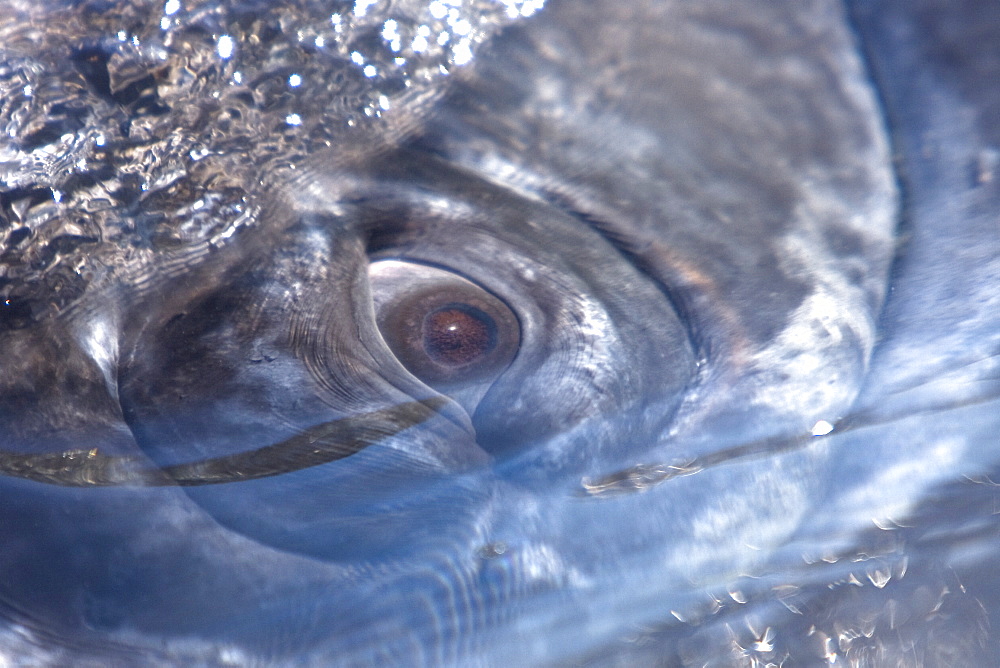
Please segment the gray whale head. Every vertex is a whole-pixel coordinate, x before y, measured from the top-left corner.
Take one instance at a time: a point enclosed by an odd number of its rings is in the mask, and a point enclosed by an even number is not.
[[[0,350],[0,535],[0,649],[6,659],[37,664],[557,664],[776,665],[786,662],[862,665],[984,665],[1000,650],[987,631],[998,607],[993,573],[998,322],[996,99],[984,83],[998,67],[976,44],[1000,44],[986,2],[941,11],[930,3],[514,2],[284,3],[24,3],[11,0],[0,10]]]

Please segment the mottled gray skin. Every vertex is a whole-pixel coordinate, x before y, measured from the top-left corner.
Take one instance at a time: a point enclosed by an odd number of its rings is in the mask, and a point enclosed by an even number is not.
[[[149,664],[666,665],[814,664],[991,666],[1000,652],[989,631],[1000,608],[994,571],[1000,326],[998,92],[984,83],[1000,74],[997,10],[984,1],[937,8],[930,2],[553,2],[492,38],[467,67],[357,130],[284,130],[273,160],[218,152],[204,169],[184,163],[193,189],[234,188],[247,219],[188,239],[189,227],[160,222],[180,245],[141,244],[123,223],[94,253],[110,261],[72,300],[24,302],[0,334],[0,408],[6,477],[0,478],[0,649],[14,662],[59,665]],[[348,457],[263,478],[192,487],[152,484],[145,472],[281,443],[321,426],[440,397],[403,366],[379,335],[373,303],[384,289],[367,275],[370,261],[389,258],[443,267],[478,284],[509,305],[521,325],[519,356],[492,382],[418,420],[381,416],[365,449]],[[42,483],[10,464],[68,450],[115,463],[110,487],[66,469]],[[143,213],[116,204],[102,229]],[[7,168],[3,193],[17,192],[21,164]]]

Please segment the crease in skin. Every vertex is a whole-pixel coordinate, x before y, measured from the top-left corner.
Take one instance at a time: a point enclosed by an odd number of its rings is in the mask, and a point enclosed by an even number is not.
[[[804,448],[820,439],[872,428],[879,428],[916,417],[949,412],[975,406],[985,406],[1000,399],[1000,377],[978,380],[985,385],[979,392],[974,391],[954,400],[926,404],[916,410],[911,406],[895,407],[888,412],[875,407],[851,414],[834,423],[830,431],[823,434],[805,432],[797,435],[768,438],[692,458],[683,462],[639,464],[594,478],[585,477],[580,480],[579,496],[593,498],[609,497],[643,491],[679,477],[689,476],[717,466],[751,459],[767,457]],[[918,385],[907,391],[916,391],[922,386]]]
[[[75,487],[142,486],[196,486],[230,483],[281,475],[342,459],[428,420],[450,401],[446,397],[436,396],[317,425],[279,443],[231,455],[160,468],[144,467],[146,459],[134,456],[103,456],[98,448],[62,451],[57,453],[31,454],[0,451],[0,474],[54,485]]]
[[[92,597],[104,605],[96,611],[113,614],[104,619],[89,609],[70,619],[88,633],[109,633],[106,660],[113,660],[115,653],[124,655],[134,647],[159,646],[165,664],[191,658],[191,663],[206,663],[217,658],[219,663],[251,664],[258,661],[304,661],[309,663],[372,663],[395,657],[400,663],[412,662],[414,656],[436,663],[495,662],[522,665],[526,663],[586,662],[573,656],[586,654],[590,648],[616,647],[621,656],[604,656],[604,663],[645,663],[642,647],[655,646],[657,639],[649,637],[662,617],[676,635],[660,643],[660,662],[679,665],[673,645],[680,645],[680,652],[694,649],[695,654],[684,656],[685,664],[726,663],[726,643],[733,645],[732,664],[773,661],[809,663],[805,647],[795,647],[796,642],[811,642],[817,635],[829,632],[827,640],[835,644],[839,632],[841,641],[854,633],[854,622],[870,626],[867,611],[835,599],[825,607],[827,588],[841,585],[824,565],[821,573],[802,569],[802,560],[808,553],[842,555],[841,559],[866,558],[872,553],[867,536],[859,530],[876,510],[879,518],[886,507],[894,512],[927,500],[931,505],[940,502],[930,483],[950,477],[961,470],[949,468],[955,460],[924,456],[944,447],[922,444],[915,439],[933,440],[921,432],[940,430],[941,436],[929,435],[947,446],[948,451],[975,445],[969,422],[982,422],[985,410],[976,417],[936,415],[916,427],[905,422],[934,408],[947,411],[946,402],[970,401],[975,397],[987,403],[1000,397],[994,372],[990,377],[970,373],[957,398],[949,382],[947,392],[930,392],[913,395],[889,393],[900,386],[898,375],[889,376],[860,408],[848,406],[846,413],[831,410],[821,416],[830,419],[832,434],[841,437],[831,441],[810,431],[812,413],[802,416],[801,422],[749,412],[729,422],[712,419],[729,405],[740,408],[747,396],[760,397],[749,390],[766,387],[760,374],[734,391],[732,379],[747,375],[749,359],[760,339],[759,330],[741,320],[745,314],[748,322],[755,316],[780,322],[789,316],[798,326],[786,329],[791,336],[781,342],[806,342],[798,347],[812,349],[810,343],[827,340],[831,345],[852,333],[850,326],[841,329],[833,322],[830,329],[820,328],[829,321],[814,316],[829,313],[839,304],[846,309],[854,308],[855,300],[834,299],[845,292],[825,289],[826,298],[807,303],[801,311],[794,311],[796,300],[789,299],[786,309],[754,312],[755,301],[743,312],[724,298],[728,292],[724,267],[697,263],[698,255],[689,247],[662,241],[662,250],[648,238],[658,236],[651,233],[633,247],[638,249],[626,257],[633,263],[647,263],[643,278],[659,278],[665,292],[673,292],[675,278],[680,294],[674,296],[683,305],[685,299],[691,309],[682,325],[687,331],[699,331],[705,337],[692,342],[697,354],[694,375],[679,391],[684,393],[681,415],[665,423],[667,430],[636,428],[631,432],[611,428],[635,419],[640,410],[652,411],[663,402],[649,392],[629,404],[624,401],[620,414],[600,415],[575,431],[585,446],[584,456],[600,463],[586,471],[592,477],[582,479],[585,491],[580,496],[600,499],[602,503],[589,503],[565,496],[579,486],[580,475],[559,481],[567,469],[552,468],[550,477],[561,485],[553,489],[523,491],[502,477],[507,472],[501,469],[496,479],[488,479],[489,469],[467,486],[465,479],[448,488],[440,501],[433,495],[425,507],[422,494],[382,494],[388,484],[370,495],[355,497],[354,492],[339,492],[337,485],[348,479],[356,462],[371,453],[299,477],[311,480],[291,480],[283,490],[281,477],[236,488],[210,488],[235,472],[252,475],[260,459],[265,464],[286,462],[300,449],[305,459],[319,442],[335,456],[350,445],[347,436],[336,438],[340,431],[331,418],[342,420],[344,415],[360,418],[359,432],[396,424],[367,420],[358,411],[372,409],[355,403],[331,415],[323,413],[321,404],[317,410],[282,411],[270,404],[272,414],[269,417],[281,431],[269,438],[229,438],[228,443],[237,449],[256,447],[260,442],[293,446],[269,461],[266,453],[231,453],[223,458],[210,451],[169,461],[194,462],[174,465],[169,470],[145,462],[145,469],[138,459],[118,458],[123,469],[146,470],[166,478],[171,470],[175,477],[165,484],[208,485],[211,490],[245,495],[228,504],[208,497],[204,507],[192,501],[185,507],[201,510],[207,521],[217,521],[221,515],[229,524],[220,524],[227,532],[251,537],[245,543],[212,542],[216,534],[190,531],[191,524],[162,522],[172,517],[165,512],[135,512],[144,506],[112,503],[119,492],[103,495],[86,491],[75,497],[64,489],[22,483],[9,477],[8,504],[3,514],[25,525],[23,534],[17,525],[7,534],[12,540],[4,552],[7,573],[18,573],[23,567],[23,576],[9,579],[4,604],[36,607],[39,591],[63,589],[89,604]],[[253,537],[253,525],[268,514],[264,504],[253,503],[254,488],[272,486],[264,492],[279,500],[277,507],[302,528],[314,523],[316,540],[321,541],[356,518],[374,518],[370,527],[387,521],[392,533],[405,529],[383,544],[398,543],[404,556],[397,561],[394,552],[370,566],[359,558],[341,571],[338,565],[322,573],[326,587],[315,586],[322,578],[306,581],[310,571],[287,568],[288,561],[272,562],[259,558],[270,553],[262,549],[235,551],[229,545],[248,545]],[[384,371],[389,366],[379,355],[384,352],[375,334],[368,331],[363,335],[360,322],[355,329],[362,348],[322,347],[324,343],[338,343],[320,336],[320,325],[329,323],[332,314],[319,308],[303,308],[321,320],[274,315],[275,331],[287,323],[303,328],[294,331],[314,331],[302,356],[296,357],[305,370],[299,374],[280,375],[274,364],[274,396],[287,390],[292,400],[306,397],[315,385],[320,391],[334,386],[323,382],[339,370],[351,375]],[[715,184],[725,185],[730,174],[743,175],[743,169],[767,173],[786,164],[782,161],[797,154],[754,155],[752,151],[740,151],[740,158],[748,162],[731,171],[720,168],[713,179],[710,159],[699,165],[695,156],[685,156],[693,166],[690,176],[680,181],[695,194],[702,179],[707,187],[705,198],[713,201],[703,212],[679,198],[675,209],[657,203],[670,204],[669,196],[619,213],[617,216],[596,212],[609,224],[627,223],[627,217],[653,210],[666,227],[672,220],[683,222],[688,211],[694,224],[702,221],[708,238],[708,232],[744,222],[733,213],[739,209],[713,205],[717,196],[723,205],[752,188],[736,188],[731,192]],[[742,10],[726,8],[724,3],[705,3],[708,14],[699,18],[700,26],[714,26],[715,7],[724,10],[719,12],[719,35],[710,45],[717,44],[703,59],[704,48],[680,63],[698,65],[691,75],[715,81],[713,74],[727,58],[747,54],[740,46],[744,39],[756,45],[768,45],[773,38],[776,48],[782,46],[781,36],[790,30],[782,21],[769,21],[768,3],[748,8],[747,15],[759,14],[760,22],[727,20],[729,16],[742,17]],[[773,91],[768,86],[731,86],[741,78],[720,79],[718,95],[712,90],[710,100],[725,103],[727,97],[741,104],[725,104],[722,115],[739,116],[752,125],[758,120],[753,104]],[[353,202],[341,202],[335,184],[319,183],[301,189],[309,193],[298,209],[289,206],[290,212],[313,208],[321,212],[326,201],[338,224],[341,212],[351,213]],[[635,12],[637,19],[622,26],[636,31],[661,32],[684,40],[690,29],[681,20],[672,23],[679,28],[642,20],[642,1],[620,11]],[[7,612],[6,630],[0,629],[0,643],[16,662],[19,646],[10,628],[20,633],[20,623],[27,619],[41,628],[52,623],[43,613],[34,618]],[[102,442],[67,438],[48,450],[64,451],[60,456],[79,459],[109,455]],[[804,596],[785,605],[798,618],[814,628],[797,634],[796,626],[783,619],[771,622],[772,607],[784,614],[781,590],[770,588],[772,584],[790,588],[801,586]],[[309,181],[302,166],[311,162],[291,163],[287,172],[270,180],[281,185],[274,197],[287,201],[299,195],[293,185]],[[938,583],[915,563],[926,556],[924,539],[913,537],[909,547],[899,538],[900,553],[913,554],[915,567],[910,581],[917,585],[932,587]],[[856,338],[864,356],[856,383],[866,382],[867,363],[873,336],[887,330],[888,342],[898,348],[905,337],[893,336],[892,330],[866,329]],[[982,343],[990,331],[948,326],[949,319],[931,329],[932,336],[957,336],[954,344],[964,347],[973,335]],[[937,347],[907,347],[902,350],[913,357],[904,368],[913,374],[927,374],[926,358],[946,345],[940,337],[932,341]],[[813,29],[787,46],[804,54],[826,53],[831,48],[828,40]],[[906,623],[907,601],[890,589],[879,601],[885,603],[890,622]],[[53,633],[37,643],[45,652],[58,652],[60,646],[73,647],[75,628]],[[600,151],[585,156],[580,163],[600,178],[630,184],[630,172],[620,174],[595,167]],[[115,360],[99,355],[106,348],[101,342],[104,336],[98,329],[93,332],[90,355],[108,378]],[[788,13],[832,11],[815,28],[838,22],[837,3],[811,3],[812,9],[789,5]],[[239,348],[228,359],[248,369],[246,378],[259,379],[268,364],[246,365],[260,360],[245,361],[256,351],[246,354]],[[952,519],[961,527],[972,513],[990,508],[959,509],[959,512],[933,519],[931,527],[951,529]],[[229,655],[211,653],[219,649],[208,645],[179,648],[185,632],[216,639]],[[219,580],[233,589],[245,591],[245,599],[211,595],[202,591],[204,583]],[[776,117],[779,124],[761,123],[757,130],[762,136],[783,126],[793,127],[796,119],[794,104]],[[826,76],[814,77],[808,68],[799,72],[805,82],[800,99],[811,99],[810,91],[828,85]],[[718,146],[748,146],[718,127],[708,115],[703,126],[718,136]],[[825,279],[821,272],[805,274],[794,266],[781,266],[783,276],[799,277],[808,285]],[[910,302],[903,302],[915,317],[927,318],[933,307],[945,305],[929,298],[910,309]],[[158,510],[160,497],[182,496],[184,491],[158,487],[144,508]],[[636,69],[638,79],[627,83],[647,83],[644,89],[658,92],[654,70]],[[847,173],[883,157],[860,152],[857,159],[841,165]],[[158,623],[155,617],[188,614],[190,625],[178,628]],[[760,272],[776,271],[782,253],[763,253]],[[627,226],[607,232],[619,244],[628,248],[627,239],[642,230],[630,230]],[[242,565],[253,561],[262,562],[260,585],[244,574]],[[873,317],[872,326],[878,325],[880,294],[869,292],[866,303]],[[778,250],[810,249],[809,240],[801,240],[802,246],[781,246],[769,235],[758,235],[760,243],[773,244]],[[888,643],[890,652],[898,626],[883,627],[874,641]],[[105,567],[91,553],[101,554],[102,542],[112,542],[108,550],[116,558]],[[584,368],[587,359],[568,353],[561,358],[564,367]],[[348,174],[355,158],[329,148],[324,158],[340,158]],[[606,98],[593,100],[594,106],[617,102],[627,95],[627,90],[614,90]],[[282,549],[281,527],[266,536],[269,549]],[[238,426],[252,411],[228,414],[220,409],[216,415],[228,419],[232,415],[231,425]],[[773,404],[784,396],[790,401],[799,401],[797,387],[782,387]],[[486,565],[483,554],[474,551],[483,543],[500,546],[492,549],[495,559]],[[653,365],[640,368],[634,375],[638,382],[662,369]],[[838,248],[837,240],[851,242],[853,237],[836,230],[825,241]],[[342,464],[347,471],[331,485],[323,476]],[[349,537],[359,536],[359,551],[349,553],[367,555],[365,527]],[[712,606],[699,617],[692,599],[711,599]],[[920,607],[910,616],[910,620],[946,616],[935,608],[925,617]],[[383,407],[412,397],[378,397],[374,407]],[[379,387],[392,385],[406,393],[407,386],[395,377],[379,381]],[[808,212],[800,213],[799,207],[775,208],[782,213],[795,212],[797,221],[807,222]],[[574,37],[583,37],[598,23],[588,17],[583,30],[569,34]],[[339,321],[344,323],[339,332],[351,331],[353,325],[345,307]],[[784,361],[781,357],[768,357],[759,366],[780,368]],[[494,406],[504,409],[511,405],[508,396],[498,391]],[[133,636],[110,635],[119,623],[135,631]],[[389,455],[396,455],[395,440],[406,440],[412,435],[412,430],[400,438],[389,437]],[[867,211],[883,196],[873,196],[868,204],[859,198],[856,206]],[[290,221],[285,219],[262,220],[260,226],[274,225],[276,230]],[[597,459],[592,453],[605,446],[615,459]],[[507,180],[508,172],[495,172],[493,182],[502,188]],[[198,369],[191,373],[193,387],[201,385],[205,374]],[[526,67],[513,76],[529,81],[535,70]],[[837,532],[850,533],[850,545],[838,546]],[[954,274],[964,273],[974,267],[952,261]],[[750,246],[739,236],[727,239],[730,247]],[[156,275],[141,275],[143,289],[157,282]],[[667,68],[654,60],[652,64],[663,71],[675,70],[676,64],[665,58]],[[381,474],[388,457],[380,457],[371,467]],[[440,411],[431,424],[421,425],[415,432],[426,428],[433,432],[443,411]],[[197,569],[198,578],[185,578],[187,562]],[[304,636],[301,626],[315,625],[317,636]],[[957,292],[955,302],[971,303],[968,292]],[[236,629],[223,635],[210,625],[214,623]],[[968,444],[957,443],[950,434],[968,434]],[[242,230],[233,237],[234,244],[252,237]],[[850,78],[847,83],[865,88],[866,78]],[[336,234],[352,234],[347,222],[336,228]],[[208,547],[196,553],[186,541],[195,541]],[[79,442],[85,448],[100,443],[102,449],[73,451]],[[893,289],[907,290],[907,281],[892,281]],[[754,284],[746,291],[752,296],[765,296]],[[58,606],[57,621],[66,607],[70,614],[77,614],[72,606]],[[992,439],[980,436],[978,442],[988,451]],[[661,53],[649,47],[635,50],[641,55]],[[51,663],[74,663],[70,653]],[[315,515],[299,520],[303,509],[315,509]],[[137,387],[147,376],[140,371],[133,375]],[[772,60],[761,60],[761,72],[767,74]],[[38,497],[37,509],[19,499]],[[616,25],[599,27],[617,38]],[[377,502],[370,515],[364,505],[370,498]],[[81,405],[68,390],[64,394],[69,397],[67,405]],[[843,110],[842,105],[829,105],[830,113],[836,115]],[[633,190],[623,188],[621,194],[626,205]],[[409,465],[414,456],[388,462],[393,467],[400,461]],[[510,639],[528,633],[524,643],[510,643]],[[451,531],[446,537],[434,534],[444,525]],[[856,582],[841,586],[841,592],[853,592]],[[845,263],[853,262],[851,256],[864,257],[847,249]],[[599,64],[603,49],[593,51],[593,61]],[[278,339],[256,338],[274,348]],[[781,652],[790,645],[794,654],[783,659]],[[512,125],[525,125],[518,116],[510,115]],[[658,191],[637,186],[633,194]],[[220,442],[226,439],[226,427],[218,428]],[[608,196],[608,211],[615,213],[612,204],[619,201]],[[861,225],[856,221],[844,227],[844,233]],[[280,181],[289,174],[299,174],[301,179]],[[620,143],[621,135],[610,135],[610,144]],[[199,395],[213,401],[216,398],[210,390]],[[940,243],[946,243],[951,233],[945,228]],[[761,438],[780,428],[784,430],[773,438]],[[824,657],[829,663],[838,658],[834,651]],[[637,42],[641,47],[656,46],[659,42]],[[421,543],[423,536],[416,535],[417,529],[432,537]],[[599,200],[604,191],[595,188],[593,199]],[[636,647],[640,658],[630,657],[626,654]],[[57,466],[60,453],[47,455]],[[827,610],[833,609],[833,621],[826,623]],[[858,491],[873,489],[870,500]],[[753,197],[747,197],[747,209],[752,213]],[[982,471],[995,471],[994,459]],[[751,640],[743,626],[753,624]],[[719,591],[708,590],[706,582],[718,585]],[[167,449],[171,445],[168,434],[161,441]],[[537,202],[551,203],[551,198],[534,197]],[[362,319],[367,323],[372,320],[369,308]],[[601,133],[605,133],[607,125],[593,124]],[[139,356],[139,351],[126,345],[122,348]],[[267,235],[270,240],[281,240],[277,232]],[[300,433],[295,429],[323,422]],[[650,151],[661,147],[656,141],[650,141]],[[693,224],[690,231],[697,234],[703,227]],[[350,507],[337,506],[336,503],[348,499]],[[61,499],[81,500],[60,506]],[[512,171],[529,172],[529,164]],[[896,480],[897,471],[911,480]],[[123,335],[123,342],[142,337]],[[45,523],[40,518],[55,517],[57,521]],[[599,652],[591,663],[603,663]],[[187,490],[194,498],[203,490]],[[744,285],[738,280],[730,280],[738,289]],[[250,309],[250,323],[259,323]],[[693,480],[672,480],[700,474]],[[554,125],[565,125],[565,119],[557,118]],[[206,627],[185,631],[201,622]],[[320,633],[326,634],[316,644],[311,644]],[[687,7],[667,1],[663,6]],[[50,549],[49,546],[69,546],[71,549]],[[964,662],[941,662],[948,665],[966,665]],[[944,363],[931,368],[936,375]],[[299,538],[294,547],[309,543]],[[791,70],[772,70],[790,76]],[[773,221],[776,230],[785,219]],[[244,266],[234,260],[225,266]],[[892,467],[888,476],[878,470]],[[965,640],[965,635],[954,638],[958,644]],[[413,515],[405,514],[413,501]],[[631,494],[642,490],[650,490],[646,495]],[[809,654],[813,662],[819,662],[818,655]],[[486,126],[494,120],[484,114]],[[526,154],[532,146],[520,144]],[[193,605],[208,602],[219,607]],[[197,283],[187,290],[195,295]],[[305,379],[305,387],[292,382]],[[431,511],[425,516],[418,515],[425,508]],[[863,582],[862,565],[856,567]],[[247,331],[256,331],[258,327],[247,325]],[[761,200],[773,195],[765,190]],[[76,539],[54,542],[65,536]],[[243,256],[230,251],[226,257]],[[121,314],[124,322],[131,320],[127,314]],[[620,491],[617,502],[609,499]],[[741,27],[745,24],[749,35],[743,34]],[[551,48],[559,56],[558,43]],[[775,195],[775,207],[783,204]],[[655,449],[643,455],[641,448]],[[139,661],[139,653],[127,654]],[[925,296],[922,286],[916,297]],[[818,253],[814,256],[822,261],[825,255]],[[211,427],[211,417],[202,423]],[[447,130],[455,125],[442,122]],[[490,104],[497,102],[494,98],[485,98]],[[233,650],[222,644],[231,641]],[[980,402],[978,409],[990,409]],[[595,213],[593,209],[572,208]],[[679,97],[688,89],[679,88]],[[321,495],[308,496],[318,489]],[[917,625],[917,633],[927,630]],[[840,660],[850,660],[846,652]],[[806,339],[811,332],[818,338]],[[641,301],[636,310],[643,313]],[[827,525],[816,529],[816,522]],[[211,276],[205,272],[195,278]],[[764,427],[750,430],[762,422]],[[870,424],[878,428],[865,431]],[[241,512],[249,516],[242,522]],[[141,313],[138,306],[130,312]],[[956,386],[963,378],[953,379]],[[697,578],[686,577],[692,571]],[[913,276],[903,275],[912,283]],[[793,285],[791,295],[800,285]],[[509,384],[516,393],[516,383]],[[554,11],[560,7],[552,1]],[[563,442],[574,445],[567,437]],[[484,82],[493,88],[490,79]]]

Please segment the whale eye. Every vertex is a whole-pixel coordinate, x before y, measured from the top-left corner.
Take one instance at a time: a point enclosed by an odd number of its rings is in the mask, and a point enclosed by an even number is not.
[[[387,346],[405,368],[424,383],[442,392],[448,392],[468,386],[490,384],[511,362],[520,344],[520,330],[517,318],[504,302],[481,287],[451,272],[429,266],[395,260],[383,260],[371,263],[369,270],[377,326]]]

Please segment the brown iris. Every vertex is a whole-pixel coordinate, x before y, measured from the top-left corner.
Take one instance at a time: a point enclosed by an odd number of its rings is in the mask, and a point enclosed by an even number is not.
[[[464,305],[452,304],[427,314],[422,328],[424,349],[429,357],[435,362],[451,367],[458,367],[472,363],[484,358],[496,347],[496,326],[491,317],[478,309]]]

